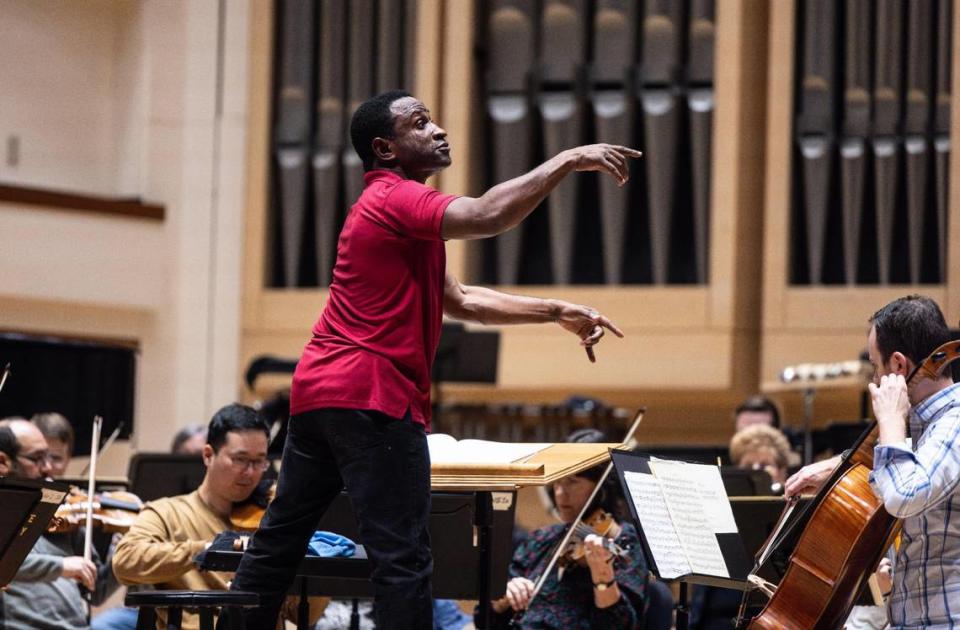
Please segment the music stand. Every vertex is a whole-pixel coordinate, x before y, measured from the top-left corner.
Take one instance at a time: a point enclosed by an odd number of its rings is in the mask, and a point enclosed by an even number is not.
[[[774,494],[772,488],[772,480],[769,474],[763,470],[746,469],[734,466],[723,466],[719,469],[728,497],[770,496]]]
[[[638,506],[634,500],[631,485],[626,475],[633,474],[645,477],[653,477],[650,459],[637,453],[619,450],[610,450],[611,458],[638,533],[648,566],[655,576],[666,581],[676,581],[680,584],[677,608],[677,630],[686,630],[688,622],[687,584],[696,584],[743,590],[747,588],[746,579],[750,571],[750,563],[745,552],[742,539],[737,531],[707,530],[707,535],[714,534],[726,576],[692,571],[685,573],[673,573],[665,575],[654,552],[643,524],[650,515],[646,509],[656,504]],[[665,495],[662,501],[665,510],[668,501]],[[706,465],[690,465],[707,468]]]
[[[467,330],[463,324],[458,322],[443,322],[432,371],[432,380],[434,387],[434,417],[439,419],[439,412],[442,407],[442,383],[455,382],[496,383],[500,333],[494,330]]]
[[[145,502],[160,498],[187,494],[197,489],[203,480],[206,473],[206,468],[200,456],[195,454],[145,453],[137,453],[131,459],[128,471],[128,477],[130,481],[130,490]]]
[[[44,532],[69,490],[68,486],[58,482],[0,477],[0,505],[4,506],[0,513],[0,587],[6,586],[13,579],[25,558]]]

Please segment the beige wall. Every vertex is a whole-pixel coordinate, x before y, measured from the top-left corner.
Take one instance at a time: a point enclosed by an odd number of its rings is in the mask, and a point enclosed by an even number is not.
[[[0,329],[137,340],[141,349],[138,362],[135,446],[142,450],[165,450],[175,429],[188,422],[204,422],[218,406],[237,398],[243,175],[245,162],[249,4],[244,0],[231,0],[220,15],[217,1],[5,0],[0,9],[0,116],[0,180],[4,182],[104,195],[137,196],[166,206],[163,222],[0,204]],[[20,165],[6,165],[6,140],[12,134],[20,138]],[[217,40],[223,34],[222,59]]]

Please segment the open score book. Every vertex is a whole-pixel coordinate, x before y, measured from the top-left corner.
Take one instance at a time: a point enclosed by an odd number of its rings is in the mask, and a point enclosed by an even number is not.
[[[552,445],[548,443],[512,443],[498,442],[474,439],[457,440],[448,434],[429,434],[427,438],[431,464],[509,464],[528,457]]]
[[[731,577],[717,534],[737,534],[737,527],[719,470],[716,466],[654,459],[648,461],[650,473],[627,470],[623,472],[623,481],[629,493],[646,544],[654,560],[659,578],[670,579],[692,574],[727,578]]]

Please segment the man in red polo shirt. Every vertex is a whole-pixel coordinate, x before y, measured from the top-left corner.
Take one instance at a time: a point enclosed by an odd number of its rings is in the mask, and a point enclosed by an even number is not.
[[[315,526],[335,495],[345,487],[357,513],[362,540],[373,565],[376,619],[379,628],[432,628],[431,578],[432,566],[427,528],[430,503],[430,465],[425,436],[430,424],[430,375],[444,315],[489,324],[556,323],[578,336],[590,359],[606,328],[622,337],[618,327],[593,309],[561,301],[516,296],[462,284],[445,270],[445,240],[493,237],[517,226],[572,171],[602,171],[625,184],[628,174],[627,159],[641,156],[637,150],[611,145],[593,145],[564,151],[525,175],[493,187],[479,198],[449,196],[424,185],[427,178],[451,164],[446,132],[433,121],[425,105],[405,92],[393,91],[372,98],[359,106],[351,121],[351,140],[365,167],[365,189],[349,213],[341,233],[328,301],[298,364],[291,389],[291,415],[276,496],[239,567],[231,588],[261,593],[261,608],[245,612],[248,630],[273,629],[280,605]]]

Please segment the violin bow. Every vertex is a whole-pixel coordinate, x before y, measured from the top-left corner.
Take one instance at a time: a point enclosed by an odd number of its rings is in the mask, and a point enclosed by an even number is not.
[[[552,556],[546,568],[536,581],[533,591],[528,601],[527,608],[537,596],[566,547],[572,537],[576,532],[590,506],[601,490],[613,467],[612,459],[606,467],[593,490],[577,516],[568,529]],[[645,412],[645,408],[641,408],[638,412],[636,417],[627,432],[623,441],[630,448],[636,445],[635,435]]]
[[[0,376],[0,393],[3,389],[11,370],[10,367],[10,363],[8,362],[5,367],[3,373],[1,378]]]
[[[84,546],[84,558],[89,561],[92,560],[93,506],[94,500],[96,471],[101,432],[103,419],[99,416],[94,416],[91,441],[91,450],[89,470],[86,512]]]
[[[107,439],[99,450],[98,454],[98,458],[103,456],[109,449],[117,439],[125,423],[121,422],[118,425]],[[79,475],[81,476],[86,475],[92,463],[89,461],[80,472]]]

